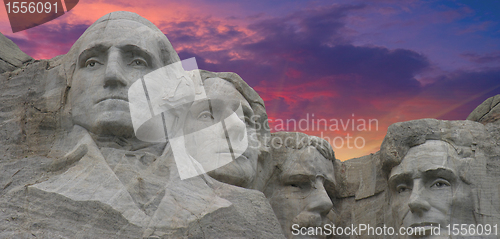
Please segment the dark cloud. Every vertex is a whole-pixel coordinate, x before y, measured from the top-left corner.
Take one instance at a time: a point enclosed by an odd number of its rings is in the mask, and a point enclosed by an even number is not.
[[[490,68],[492,69],[487,69],[475,71],[457,71],[441,77],[435,83],[427,85],[425,88],[426,92],[440,98],[459,98],[463,99],[484,91],[485,92],[500,87],[500,68]]]
[[[67,53],[73,44],[83,33],[89,26],[84,24],[75,25],[64,23],[56,25],[52,24],[45,24],[26,30],[27,39],[19,38],[8,36],[11,40],[19,46],[21,50],[27,54],[36,58],[45,56],[50,57]]]
[[[354,46],[342,35],[341,31],[344,27],[344,18],[349,12],[363,8],[363,6],[347,6],[332,6],[320,9],[300,11],[281,18],[274,18],[260,21],[248,26],[263,38],[257,42],[232,46],[232,51],[241,52],[254,57],[249,59],[237,60],[232,60],[221,52],[206,52],[201,54],[208,59],[216,59],[220,66],[210,66],[211,70],[236,71],[251,85],[258,85],[264,82],[272,82],[280,84],[300,84],[325,79],[330,83],[324,87],[340,92],[348,101],[353,97],[366,97],[379,96],[383,97],[402,94],[411,95],[418,93],[421,84],[413,77],[430,65],[426,57],[413,51],[402,49],[391,50],[381,47]],[[302,77],[293,78],[287,75],[290,70],[298,71]]]
[[[456,107],[439,118],[444,119],[465,119],[472,111],[474,109],[485,100],[490,97],[500,94],[500,68],[493,68],[477,71],[460,71],[454,72],[448,75],[442,76],[434,83],[424,87],[422,95],[426,97],[432,97],[436,102],[445,101],[452,101],[456,102]]]
[[[271,55],[277,53],[280,55],[288,53],[290,49],[295,47],[304,48],[326,44],[338,44],[347,42],[339,31],[345,27],[344,17],[350,12],[364,8],[364,5],[333,5],[325,7],[300,11],[293,13],[281,18],[273,18],[260,21],[250,25],[248,28],[259,33],[261,35],[265,36],[265,39],[257,43],[245,46],[247,49],[257,51],[262,50],[262,45],[275,47]]]
[[[407,49],[390,49],[374,46],[354,46],[342,33],[345,27],[345,17],[352,11],[363,9],[364,5],[335,5],[316,9],[299,11],[284,17],[258,20],[247,27],[256,34],[258,41],[248,40],[243,32],[234,30],[238,33],[226,34],[213,30],[207,31],[211,34],[197,35],[203,23],[194,22],[171,25],[170,33],[178,32],[171,39],[174,45],[197,41],[226,42],[238,41],[226,48],[213,51],[208,50],[196,51],[200,48],[186,48],[178,52],[182,59],[196,56],[200,68],[215,71],[231,71],[237,73],[259,92],[266,101],[269,115],[287,115],[287,117],[300,118],[306,112],[339,117],[350,117],[353,113],[382,114],[391,109],[376,109],[371,103],[372,99],[387,98],[401,99],[413,97],[419,94],[422,89],[421,84],[415,79],[415,75],[429,68],[430,64],[427,58],[423,55]],[[230,55],[235,53],[247,56],[236,60]],[[329,96],[320,92],[336,92]],[[401,102],[396,100],[395,106]],[[217,24],[211,29],[217,29]]]
[[[466,58],[472,62],[479,63],[500,63],[500,52],[496,52],[480,55],[481,54],[472,53],[468,52],[470,53],[465,53],[461,54],[461,56]]]

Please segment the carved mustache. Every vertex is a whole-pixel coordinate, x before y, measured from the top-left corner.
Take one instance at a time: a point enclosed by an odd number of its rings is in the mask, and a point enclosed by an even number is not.
[[[292,224],[297,224],[301,226],[302,227],[318,227],[323,225],[323,220],[320,214],[316,213],[306,212],[302,212],[294,218],[292,222]]]

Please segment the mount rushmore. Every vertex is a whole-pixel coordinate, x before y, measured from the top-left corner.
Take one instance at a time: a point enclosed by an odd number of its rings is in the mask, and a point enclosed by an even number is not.
[[[448,225],[459,224],[493,226],[500,223],[500,148],[500,96],[489,98],[474,110],[466,120],[452,121],[425,119],[396,123],[390,126],[378,152],[340,162],[327,140],[297,132],[270,132],[264,101],[237,73],[204,71],[188,61],[181,61],[169,40],[155,25],[135,13],[114,12],[102,17],[89,27],[66,54],[47,60],[35,60],[21,51],[13,42],[1,35],[0,60],[0,117],[0,238],[296,238],[402,238],[394,235],[301,235],[299,228],[318,228],[328,224],[343,228],[362,224],[374,227],[422,227],[428,239],[433,228],[440,228],[442,238],[455,238],[456,234],[448,234]],[[475,238],[497,238],[496,234],[483,234]]]

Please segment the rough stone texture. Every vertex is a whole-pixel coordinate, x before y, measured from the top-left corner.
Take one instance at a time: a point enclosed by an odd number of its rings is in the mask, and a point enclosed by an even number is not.
[[[474,218],[475,224],[495,223],[499,222],[500,209],[498,201],[498,188],[497,184],[498,180],[498,167],[500,156],[500,148],[493,129],[478,123],[469,121],[444,121],[429,119],[419,120],[399,123],[395,124],[389,128],[388,133],[381,148],[384,172],[389,173],[389,169],[399,164],[411,148],[418,146],[433,140],[443,141],[453,146],[458,156],[460,163],[455,165],[455,171],[460,177],[461,181],[467,182],[468,187],[472,188],[473,195],[472,198],[473,204],[459,201],[460,194],[456,192],[452,207],[459,207],[451,213],[451,219],[459,223],[468,221],[472,219],[470,216],[466,216],[459,214],[460,210],[469,206],[473,207]]]
[[[64,57],[57,57],[53,59],[29,62],[26,66],[0,75],[1,84],[0,93],[0,151],[0,231],[0,238],[283,238],[280,226],[267,200],[260,191],[242,188],[219,182],[205,175],[187,180],[179,180],[168,145],[146,145],[143,152],[100,145],[86,130],[78,126],[74,129],[68,119],[64,106],[69,87],[71,62],[63,61]],[[151,152],[159,150],[165,152],[158,156]]]
[[[211,72],[203,70],[200,70],[201,77],[203,80],[219,78],[231,83],[238,92],[246,101],[251,107],[253,115],[249,115],[248,111],[244,111],[245,116],[254,121],[254,126],[247,125],[247,133],[250,139],[254,138],[258,140],[260,144],[258,148],[258,153],[256,165],[252,162],[252,167],[245,166],[245,163],[237,162],[242,165],[238,167],[241,170],[247,171],[247,173],[241,173],[237,178],[228,174],[232,170],[224,170],[217,175],[211,174],[211,176],[221,181],[235,185],[262,191],[266,180],[269,177],[265,176],[256,177],[256,175],[266,174],[268,172],[265,167],[270,159],[269,138],[270,140],[270,130],[267,119],[268,119],[263,100],[254,89],[249,86],[240,76],[232,72]],[[229,99],[233,100],[237,98],[226,93],[219,95],[222,99]],[[251,149],[244,153],[248,159],[254,160],[250,153]],[[213,94],[209,97],[217,96],[217,94]],[[245,175],[252,175],[249,177],[245,177]],[[240,184],[236,182],[240,180]]]
[[[330,222],[328,215],[333,207],[332,200],[335,196],[335,182],[336,180],[334,166],[340,162],[334,158],[334,153],[330,145],[327,141],[314,136],[309,136],[305,134],[296,132],[277,132],[272,134],[271,141],[271,146],[272,160],[268,161],[265,168],[271,171],[258,176],[270,175],[266,182],[263,192],[269,200],[287,238],[293,237],[293,223],[303,227],[320,227]]]
[[[467,120],[470,120],[482,123],[484,124],[496,122],[500,119],[500,95],[496,95],[496,96],[491,97],[486,100],[474,109],[471,113],[467,118]]]
[[[387,180],[382,174],[380,158],[380,152],[341,162],[336,170],[337,175],[337,198],[334,199],[334,204],[333,213],[330,214],[331,220],[336,226],[347,227],[354,225],[364,224],[374,226],[379,226],[385,223]],[[362,236],[354,236],[332,237],[330,238],[381,238],[376,236],[372,237],[364,235]]]
[[[202,183],[189,184],[190,188],[180,180],[168,187],[170,197],[164,197],[167,214],[158,214],[162,220],[167,222],[167,227],[155,227],[155,230],[148,230],[131,222],[109,204],[98,200],[74,200],[57,193],[41,190],[31,186],[58,175],[45,170],[53,163],[51,159],[40,157],[28,157],[9,164],[2,164],[2,182],[8,182],[0,197],[1,202],[0,207],[1,212],[0,238],[139,238],[150,235],[157,235],[162,238],[282,238],[279,225],[269,205],[260,192],[232,186],[214,181],[213,190],[201,187]],[[206,200],[207,195],[224,201],[219,208],[198,216],[190,214],[197,210],[204,211],[204,207],[213,207],[213,203],[199,200]],[[210,196],[210,192],[217,195]]]
[[[393,167],[399,164],[411,148],[429,141],[444,140],[454,145],[462,156],[470,157],[460,168],[461,175],[468,181],[468,185],[472,190],[472,203],[465,204],[457,195],[451,216],[453,223],[469,223],[472,219],[474,224],[498,224],[500,220],[500,204],[497,199],[500,195],[498,186],[500,163],[500,127],[496,124],[483,125],[477,122],[465,121],[446,121],[431,119],[425,119],[393,124],[389,128],[380,152],[342,162],[338,171],[340,178],[338,187],[341,191],[334,207],[334,213],[330,215],[332,220],[336,225],[347,226],[351,225],[368,224],[372,226],[401,226],[396,221],[392,207],[394,203],[387,182],[388,175]],[[473,207],[473,216],[466,216],[460,211],[469,207]],[[364,235],[362,236],[347,236],[339,238],[383,238],[385,237]],[[484,236],[474,238],[497,238],[497,236]],[[428,161],[420,165],[429,165]],[[431,198],[436,200],[443,201],[443,199]],[[402,208],[411,209],[407,205]],[[399,238],[388,236],[384,238]],[[433,216],[429,220],[433,220]]]
[[[9,39],[0,33],[0,73],[9,72],[21,67],[25,64],[34,60],[32,58],[20,50],[18,46]]]
[[[47,60],[35,61],[22,68],[17,69],[13,72],[6,72],[0,76],[1,91],[0,96],[0,118],[3,122],[0,126],[0,149],[4,158],[10,160],[25,156],[38,154],[45,155],[50,151],[50,145],[54,137],[54,133],[58,127],[59,122],[58,111],[61,105],[61,97],[65,90],[56,84],[59,79],[58,75],[58,66],[57,57],[52,60]]]
[[[78,133],[67,121],[62,108],[68,91],[71,64],[64,66],[61,56],[48,60],[33,61],[17,51],[10,40],[0,39],[0,89],[0,238],[233,238],[283,238],[281,228],[269,204],[261,192],[221,183],[205,175],[186,181],[178,179],[167,145],[160,155],[151,155],[150,151],[134,152],[99,146],[87,131],[81,129],[77,137],[67,137],[71,133]],[[466,121],[445,121],[430,119],[397,123],[391,126],[379,152],[343,162],[334,161],[335,185],[326,189],[333,205],[326,218],[338,226],[368,224],[373,227],[387,225],[397,226],[391,201],[393,196],[386,183],[391,169],[401,163],[410,149],[431,140],[445,141],[458,147],[460,155],[469,155],[471,159],[460,171],[472,189],[473,209],[475,224],[500,224],[500,128],[498,123],[500,95],[487,100],[473,111]],[[254,188],[261,190],[267,185],[270,175],[264,161],[259,158],[258,175]],[[203,72],[204,78],[217,77],[225,79],[240,78],[233,73],[219,73]],[[385,238],[380,236],[359,235],[332,238]],[[235,85],[250,95],[255,93],[246,86]],[[84,172],[93,166],[96,174]],[[265,116],[263,104],[258,113]],[[273,157],[284,157],[275,153]]]

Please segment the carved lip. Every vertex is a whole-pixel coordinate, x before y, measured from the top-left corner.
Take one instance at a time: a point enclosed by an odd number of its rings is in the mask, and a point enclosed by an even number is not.
[[[106,100],[116,99],[117,100],[121,100],[127,102],[128,102],[128,98],[126,97],[120,96],[116,95],[118,96],[113,96],[105,97],[100,99],[95,103],[99,103]]]

